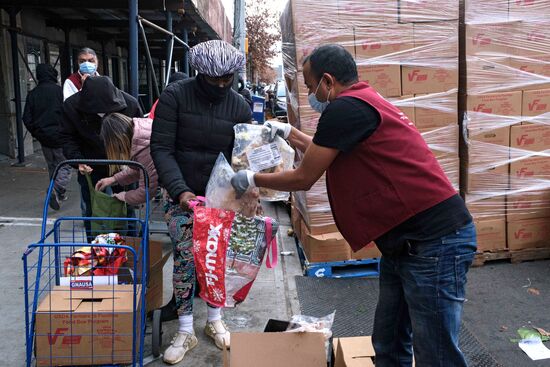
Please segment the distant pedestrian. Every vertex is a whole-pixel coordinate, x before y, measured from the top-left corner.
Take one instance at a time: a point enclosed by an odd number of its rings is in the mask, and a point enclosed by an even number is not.
[[[249,89],[246,88],[244,81],[242,77],[239,77],[238,82],[238,92],[245,100],[249,105],[252,110],[253,104],[251,94]]]
[[[38,86],[29,92],[23,115],[23,121],[27,129],[33,137],[37,139],[41,145],[43,154],[47,163],[49,175],[51,180],[56,167],[59,163],[65,160],[63,153],[60,132],[60,124],[63,100],[62,89],[58,82],[58,72],[51,65],[45,64],[37,64],[37,72]],[[55,179],[54,188],[49,200],[49,206],[55,210],[60,210],[60,202],[67,199],[66,190],[71,178],[71,167],[67,165],[61,167]]]
[[[69,76],[65,81],[63,87],[63,100],[65,100],[82,89],[82,86],[85,79],[90,76],[98,76],[97,67],[98,69],[98,59],[95,51],[90,48],[82,48],[78,53],[77,60],[79,67],[77,71]]]

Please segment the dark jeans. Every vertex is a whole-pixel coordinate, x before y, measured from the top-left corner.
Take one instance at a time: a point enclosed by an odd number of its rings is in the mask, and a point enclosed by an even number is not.
[[[62,148],[50,148],[42,145],[41,148],[48,167],[49,177],[51,181],[54,172],[56,168],[59,163],[65,160]],[[55,179],[54,186],[55,192],[60,196],[64,196],[71,179],[72,167],[68,165],[63,165],[59,170]]]
[[[408,251],[395,258],[381,257],[380,294],[375,316],[373,342],[376,353],[376,367],[412,367],[413,348],[417,367],[461,367],[468,366],[458,345],[458,340],[465,297],[466,275],[473,260],[477,248],[475,225],[471,223],[437,240],[414,242],[408,243]]]

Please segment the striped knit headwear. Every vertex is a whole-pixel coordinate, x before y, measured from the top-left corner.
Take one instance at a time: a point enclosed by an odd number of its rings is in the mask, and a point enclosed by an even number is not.
[[[227,42],[219,40],[213,40],[200,43],[191,48],[189,54],[189,62],[191,67],[199,73],[212,77],[220,77],[224,75],[231,74],[239,71],[244,67],[246,62],[243,54]]]

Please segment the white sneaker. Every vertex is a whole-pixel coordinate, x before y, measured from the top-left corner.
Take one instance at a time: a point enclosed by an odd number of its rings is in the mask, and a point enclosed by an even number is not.
[[[186,353],[198,345],[198,341],[195,335],[184,332],[177,332],[174,336],[172,340],[171,345],[165,351],[163,357],[164,362],[171,364],[176,364],[183,360]]]
[[[205,330],[206,335],[210,337],[215,341],[215,345],[220,349],[224,350],[224,346],[229,349],[230,347],[230,333],[225,323],[221,320],[215,320],[217,321],[208,322],[206,323]]]

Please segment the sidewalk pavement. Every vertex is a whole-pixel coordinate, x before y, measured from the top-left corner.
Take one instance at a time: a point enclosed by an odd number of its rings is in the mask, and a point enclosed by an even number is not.
[[[0,243],[2,243],[3,255],[0,259],[0,292],[2,299],[0,306],[4,335],[8,336],[0,346],[0,353],[6,366],[25,366],[25,343],[23,270],[21,257],[27,245],[37,241],[40,236],[45,195],[49,181],[45,163],[39,151],[26,159],[30,164],[20,168],[12,167],[13,160],[0,160]],[[287,236],[287,231],[290,227],[290,220],[284,206],[265,203],[264,207],[266,214],[278,220],[281,225],[278,235],[279,251],[291,251],[293,256],[279,256],[279,265],[273,270],[263,267],[246,301],[234,309],[224,310],[224,318],[232,332],[261,331],[269,318],[286,320],[293,314],[298,314],[299,310],[294,277],[302,273],[293,238]],[[204,301],[195,298],[195,331],[200,343],[178,366],[222,366],[222,354],[204,334],[203,330],[206,320],[206,307]],[[48,209],[48,218],[56,218],[69,215],[80,216],[79,193],[75,170],[68,193],[69,198],[58,213]],[[163,350],[168,346],[178,326],[177,320],[163,324]],[[171,298],[171,284],[172,260],[164,266],[164,302]],[[146,335],[145,354],[150,354],[151,342],[150,335]],[[156,234],[155,238],[164,239],[168,248],[171,242],[167,236]],[[161,360],[151,362],[150,366],[165,366]]]

